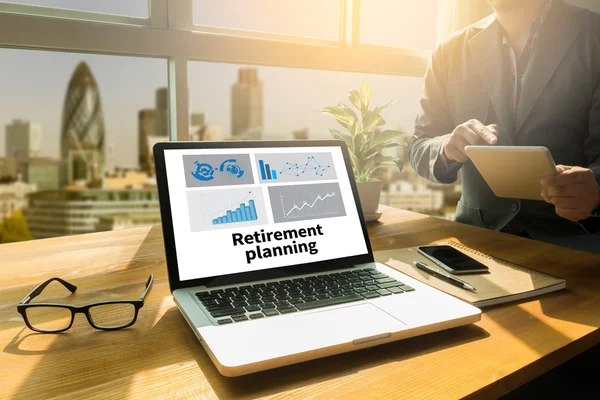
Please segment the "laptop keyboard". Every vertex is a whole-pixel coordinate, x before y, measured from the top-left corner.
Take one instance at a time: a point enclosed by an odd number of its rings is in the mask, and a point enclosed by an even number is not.
[[[371,268],[292,279],[287,279],[279,281],[195,293],[205,308],[220,325],[285,314],[368,299],[414,291],[415,289],[372,268]]]

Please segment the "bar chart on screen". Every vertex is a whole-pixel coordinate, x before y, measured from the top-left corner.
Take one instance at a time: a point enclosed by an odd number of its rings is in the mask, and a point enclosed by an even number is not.
[[[231,228],[239,226],[247,226],[264,224],[268,223],[268,219],[266,215],[263,194],[260,188],[235,188],[231,189],[223,189],[204,191],[189,191],[187,194],[190,219],[190,227],[193,232],[210,230]]]
[[[236,209],[232,210],[227,210],[225,214],[216,218],[212,220],[212,225],[227,224],[236,223],[238,222],[255,221],[258,219],[255,205],[254,200],[249,200],[248,204],[242,203]]]

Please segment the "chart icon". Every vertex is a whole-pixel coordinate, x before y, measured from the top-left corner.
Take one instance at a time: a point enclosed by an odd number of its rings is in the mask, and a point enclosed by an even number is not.
[[[273,186],[269,187],[269,195],[275,223],[279,223],[337,217],[346,215],[343,201],[338,183],[325,183],[321,184],[296,185],[284,186]]]
[[[227,224],[236,223],[238,222],[255,221],[258,219],[255,205],[254,200],[249,200],[247,205],[242,203],[234,210],[227,210],[225,214],[216,218],[212,220],[212,225]]]
[[[232,188],[192,191],[186,192],[188,203],[189,219],[192,232],[220,229],[230,229],[238,227],[267,224],[268,222],[262,189],[255,187],[250,188]]]
[[[324,181],[337,179],[333,161],[332,153],[274,153],[272,154],[257,154],[256,159],[258,164],[259,176],[261,182],[268,182],[272,181],[285,182]]]
[[[277,173],[275,169],[271,169],[271,166],[267,163],[264,162],[264,160],[259,160],[259,166],[262,180],[277,180]]]

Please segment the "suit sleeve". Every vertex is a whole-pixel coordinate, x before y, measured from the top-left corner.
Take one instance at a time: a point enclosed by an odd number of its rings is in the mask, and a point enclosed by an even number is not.
[[[588,160],[588,166],[594,173],[597,181],[600,185],[600,79],[596,84],[592,99],[592,106],[590,112],[590,118],[589,135],[584,144],[585,153]]]
[[[441,46],[439,46],[433,54],[425,76],[424,93],[420,102],[420,109],[415,124],[415,133],[408,147],[408,155],[413,168],[419,175],[437,183],[452,183],[456,181],[458,172],[463,164],[449,160],[441,153],[442,144],[454,129],[448,106],[446,87],[446,75]]]
[[[590,118],[589,135],[584,144],[585,153],[589,164],[588,166],[593,172],[599,185],[600,185],[600,79],[599,79],[594,90],[592,101],[592,106],[590,112]],[[600,217],[600,206],[591,214],[595,217]]]

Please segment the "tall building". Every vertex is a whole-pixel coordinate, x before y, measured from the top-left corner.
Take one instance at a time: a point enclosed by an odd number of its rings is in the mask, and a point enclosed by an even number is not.
[[[7,157],[14,157],[19,166],[26,162],[29,158],[38,156],[41,148],[41,138],[42,134],[40,125],[35,123],[18,119],[15,119],[10,125],[6,125],[5,153]]]
[[[61,136],[62,184],[87,186],[92,187],[101,187],[105,164],[105,127],[102,107],[98,85],[88,65],[82,61],[77,66],[68,85],[63,108]]]
[[[157,109],[144,109],[139,111],[138,116],[138,146],[139,166],[140,170],[147,172],[151,171],[151,160],[152,154],[150,153],[148,143],[149,143],[148,138],[156,135],[156,129]]]
[[[156,90],[155,96],[156,118],[155,127],[155,131],[154,136],[165,137],[169,137],[169,99],[168,88],[160,88]]]
[[[55,159],[36,157],[37,158],[32,158],[25,164],[23,174],[25,181],[36,186],[38,191],[58,190],[60,187],[60,161]]]
[[[69,190],[51,191],[32,193],[28,195],[29,203],[28,207],[23,210],[23,214],[27,221],[30,231],[34,238],[38,239],[96,232],[108,229],[122,228],[128,226],[137,226],[143,221],[152,221],[158,223],[160,219],[160,211],[158,199],[158,192],[154,189],[130,190],[114,190],[91,189],[87,190]]]
[[[258,78],[258,72],[256,68],[242,68],[238,70],[238,82],[233,85],[231,89],[231,121],[232,137],[234,138],[251,134],[256,137],[261,135],[263,127],[263,83]]]
[[[204,141],[205,131],[207,127],[204,113],[194,113],[190,115],[189,134],[189,141]]]

